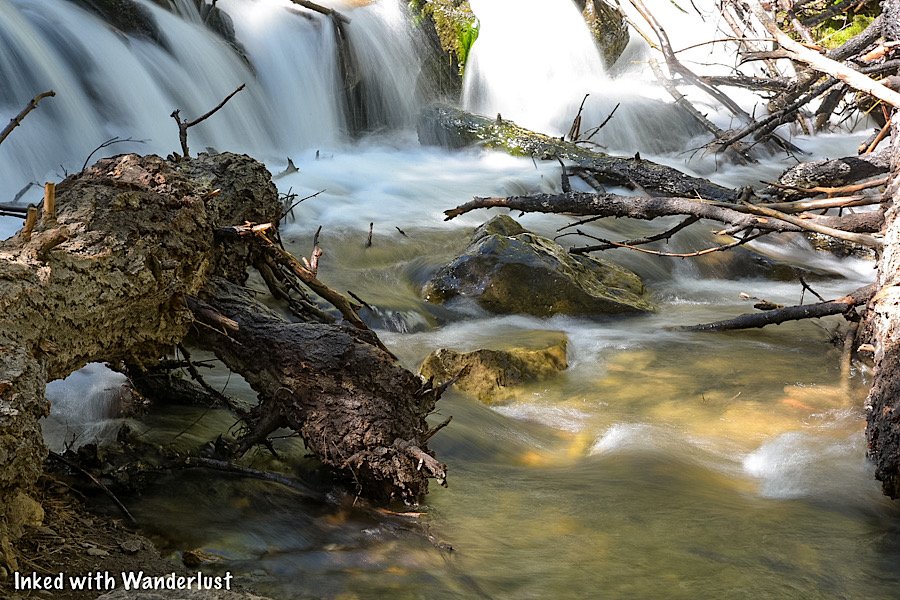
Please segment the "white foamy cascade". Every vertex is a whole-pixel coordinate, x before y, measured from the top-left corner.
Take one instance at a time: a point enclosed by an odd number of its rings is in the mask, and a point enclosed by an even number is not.
[[[601,88],[609,82],[599,53],[574,3],[570,0],[472,0],[470,4],[479,21],[479,36],[472,48],[467,62],[463,102],[467,109],[484,114],[500,113],[504,116],[532,129],[562,133],[560,117],[565,118],[572,107],[576,110],[584,94]]]
[[[190,2],[176,1],[174,14],[147,0],[138,0],[155,21],[161,42],[116,31],[94,15],[65,0],[1,0],[0,11],[0,114],[13,116],[38,92],[53,88],[58,96],[44,101],[0,147],[0,196],[7,202],[25,183],[53,180],[80,169],[85,158],[97,145],[114,136],[144,141],[112,146],[106,155],[128,151],[167,154],[179,148],[177,130],[169,114],[177,107],[187,119],[203,114],[243,82],[248,86],[212,119],[191,129],[189,140],[192,153],[211,148],[249,153],[264,160],[280,159],[304,148],[331,146],[348,138],[347,106],[338,55],[338,33],[332,20],[318,13],[302,9],[287,0],[221,0],[217,5],[233,19],[238,42],[247,54],[243,57],[228,43],[205,27]],[[352,19],[345,29],[356,61],[366,115],[379,127],[408,125],[417,107],[416,91],[417,59],[412,61],[412,33],[400,6],[393,1],[356,8],[335,1]]]
[[[463,100],[466,110],[491,116],[499,114],[525,127],[553,135],[566,134],[586,93],[590,95],[584,106],[582,132],[598,125],[621,103],[613,118],[595,140],[612,150],[656,152],[684,149],[688,141],[700,132],[690,119],[668,101],[660,87],[638,79],[615,79],[607,73],[598,50],[584,20],[571,0],[473,0],[470,4],[480,23],[478,38],[472,48],[466,67]]]

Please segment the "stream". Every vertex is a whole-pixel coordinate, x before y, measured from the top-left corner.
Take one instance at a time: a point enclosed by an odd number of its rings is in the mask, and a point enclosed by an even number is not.
[[[0,193],[11,198],[27,183],[76,171],[93,148],[113,135],[143,141],[118,144],[107,152],[172,152],[179,144],[169,113],[175,106],[199,115],[245,80],[249,89],[191,136],[192,147],[249,152],[279,174],[289,155],[299,171],[276,180],[280,191],[309,196],[282,225],[285,244],[297,255],[309,254],[316,229],[322,225],[319,276],[336,290],[353,290],[375,309],[364,314],[388,347],[413,371],[437,347],[465,350],[533,345],[561,332],[567,336],[569,369],[551,379],[525,386],[510,400],[490,407],[451,389],[440,401],[434,423],[452,415],[454,421],[428,443],[449,467],[449,487],[432,486],[416,524],[374,517],[351,506],[321,506],[276,485],[195,470],[166,476],[128,506],[165,555],[197,547],[221,560],[203,569],[234,572],[257,593],[279,599],[448,598],[894,598],[900,582],[900,508],[884,497],[865,458],[864,409],[869,373],[862,362],[842,374],[840,318],[790,323],[760,330],[715,334],[689,333],[672,329],[752,311],[742,293],[787,305],[801,301],[800,283],[777,273],[776,265],[807,265],[811,285],[825,298],[840,296],[872,280],[874,263],[817,253],[800,237],[756,244],[731,256],[717,253],[692,262],[615,250],[602,256],[640,273],[660,308],[652,315],[596,319],[491,315],[464,301],[436,307],[421,300],[421,285],[466,246],[472,229],[500,211],[479,211],[445,223],[442,212],[477,196],[559,191],[560,166],[476,149],[455,152],[419,146],[413,126],[418,106],[414,34],[400,3],[383,1],[345,9],[376,128],[361,138],[351,140],[339,101],[333,34],[320,18],[283,0],[222,0],[252,68],[199,23],[192,2],[173,2],[180,16],[139,0],[154,15],[167,44],[115,32],[93,16],[65,0],[0,0],[0,77],[14,83],[0,89],[0,114],[15,114],[35,92],[52,85],[59,96],[44,102],[0,148]],[[645,49],[633,39],[625,66],[608,74],[571,38],[578,61],[550,55],[551,64],[588,68],[587,89],[522,105],[497,95],[509,82],[479,93],[476,87],[515,70],[502,67],[503,32],[491,12],[504,0],[478,0],[486,6],[462,100],[468,107],[510,118],[557,135],[587,91],[604,98],[589,110],[595,122],[609,112],[615,82],[631,100],[604,140],[612,150],[643,155],[733,187],[772,179],[791,162],[779,155],[749,167],[731,167],[692,149],[697,131],[677,117],[638,61]],[[125,421],[146,440],[193,448],[235,425],[225,411],[165,406],[136,421],[113,416],[118,375],[97,364],[47,386],[53,407],[44,429],[50,447],[108,437]],[[864,132],[792,139],[813,156],[852,155]],[[310,469],[298,439],[280,439],[280,461],[260,451],[250,461],[261,469]],[[573,26],[561,1],[526,1],[517,15],[517,36],[543,11],[560,10],[560,35]],[[586,226],[599,237],[626,238],[652,231],[646,224],[612,221]],[[570,220],[546,215],[512,215],[529,229],[551,237]],[[207,381],[250,403],[254,394],[240,378],[217,369]],[[713,237],[703,231],[674,238],[675,249],[708,245]],[[20,222],[3,218],[0,234],[10,236]]]

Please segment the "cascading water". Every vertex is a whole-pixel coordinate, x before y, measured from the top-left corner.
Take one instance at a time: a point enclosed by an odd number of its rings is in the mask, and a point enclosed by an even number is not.
[[[216,118],[190,130],[190,144],[195,153],[207,147],[251,153],[265,160],[280,159],[304,148],[334,145],[347,139],[348,111],[338,53],[338,35],[330,18],[300,8],[287,0],[223,0],[216,5],[230,15],[248,62],[222,39],[204,27],[192,3],[178,3],[179,17],[146,0],[138,0],[151,16],[162,43],[113,30],[94,15],[67,1],[1,0],[0,9],[0,113],[14,115],[38,92],[54,88],[58,96],[46,102],[0,147],[0,196],[9,199],[29,181],[38,182],[78,170],[91,150],[114,135],[143,142],[114,145],[110,152],[168,153],[179,148],[176,128],[169,115],[177,107],[187,119],[206,112],[241,83],[248,84]],[[363,85],[362,97],[372,126],[408,125],[417,107],[416,78],[418,71],[411,35],[398,5],[387,3],[352,10],[360,24],[348,32],[356,75]]]
[[[567,133],[585,94],[591,94],[584,106],[582,132],[598,125],[620,104],[613,118],[594,140],[610,150],[631,153],[642,151],[646,153],[684,150],[700,131],[687,115],[662,99],[664,94],[658,85],[649,85],[633,77],[614,78],[607,73],[600,54],[582,17],[571,0],[472,0],[470,4],[480,23],[478,37],[471,50],[466,67],[462,105],[469,111],[492,116],[499,114],[527,128],[558,136]]]

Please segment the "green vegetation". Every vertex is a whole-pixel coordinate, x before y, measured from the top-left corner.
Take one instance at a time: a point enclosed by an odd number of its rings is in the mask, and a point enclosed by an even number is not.
[[[478,36],[479,28],[479,23],[466,0],[410,0],[409,5],[410,11],[418,22],[427,19],[432,21],[439,38],[442,50],[448,53],[458,66],[460,75],[462,75],[469,52]]]
[[[855,36],[863,32],[874,20],[876,16],[865,14],[857,14],[852,16],[852,19],[848,22],[843,19],[831,19],[815,30],[816,37],[824,47],[831,49],[839,47]]]

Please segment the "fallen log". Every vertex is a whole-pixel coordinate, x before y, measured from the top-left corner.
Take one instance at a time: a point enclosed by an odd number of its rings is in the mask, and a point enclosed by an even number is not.
[[[323,452],[323,462],[334,465],[340,456],[343,468],[361,474],[359,492],[378,499],[397,497],[411,502],[425,492],[429,475],[444,477],[442,465],[429,456],[423,437],[424,417],[440,393],[421,391],[422,383],[377,347],[375,335],[366,329],[337,325],[328,330],[294,326],[295,337],[253,339],[253,329],[238,323],[259,323],[251,313],[259,307],[250,301],[240,310],[235,300],[228,300],[228,311],[236,316],[211,323],[203,310],[190,310],[191,299],[202,295],[215,315],[216,291],[245,281],[255,255],[244,239],[215,236],[220,229],[249,222],[274,223],[283,209],[267,169],[246,155],[202,155],[173,163],[154,156],[125,155],[103,160],[56,186],[56,213],[34,218],[29,235],[22,231],[0,245],[0,564],[17,568],[10,541],[19,535],[24,518],[35,513],[30,495],[46,454],[37,421],[49,411],[43,392],[47,381],[64,377],[89,362],[125,363],[133,373],[157,362],[192,329],[221,328],[258,352],[250,364],[259,372],[242,374],[257,384],[261,399],[287,401],[285,389],[302,398],[333,398],[322,392],[327,385],[342,386],[346,410],[359,409],[359,415],[324,447],[307,438],[310,448]],[[324,408],[316,412],[300,406],[294,412],[284,409],[286,422],[301,432],[321,432],[331,427]],[[291,374],[287,365],[268,366],[269,355],[299,359],[292,343],[308,344],[309,355],[295,367],[299,375],[275,388],[279,376]],[[336,340],[327,353],[315,354],[318,340]],[[278,329],[273,323],[260,325],[259,335]],[[355,438],[349,426],[362,426]],[[307,424],[306,418],[325,420]],[[266,428],[250,427],[257,434]]]
[[[475,145],[504,151],[517,156],[531,156],[541,160],[565,160],[591,172],[599,182],[632,188],[636,186],[659,195],[688,197],[722,201],[735,201],[739,195],[739,191],[721,186],[702,178],[690,176],[676,169],[634,156],[630,158],[612,156],[592,151],[573,143],[528,130],[500,117],[494,119],[474,114],[446,105],[433,105],[422,112],[418,124],[418,134],[421,143],[456,148]]]
[[[856,306],[865,305],[875,293],[877,287],[873,283],[843,297],[818,303],[784,307],[757,313],[746,314],[730,319],[703,324],[688,326],[679,329],[686,331],[705,331],[709,332],[759,328],[769,325],[778,324],[791,321],[822,317],[839,314],[846,314]]]
[[[157,157],[140,158],[132,155],[103,160],[84,172],[74,175],[57,185],[56,214],[37,221],[29,237],[21,233],[0,243],[0,420],[0,547],[9,548],[9,539],[20,534],[21,516],[15,508],[26,503],[46,454],[37,420],[49,411],[43,390],[48,380],[61,378],[91,361],[144,363],[155,361],[183,337],[193,319],[181,298],[198,293],[221,259],[225,248],[213,243],[213,228],[230,222],[272,218],[280,209],[275,190],[261,164],[232,155],[202,156],[179,169]],[[239,266],[241,255],[228,256],[228,263]],[[14,558],[8,550],[3,557],[7,565],[14,565]]]
[[[201,321],[207,320],[209,326],[196,328],[195,339],[218,356],[231,370],[241,373],[259,395],[259,404],[252,410],[240,441],[240,454],[280,427],[289,427],[300,434],[308,448],[325,464],[345,473],[361,495],[380,501],[400,500],[410,504],[426,493],[428,476],[444,483],[447,469],[427,451],[428,426],[424,418],[433,411],[440,392],[398,364],[374,342],[374,334],[349,325],[313,323],[288,323],[239,287],[222,279],[215,279],[201,294],[206,305],[236,324],[234,328],[222,330],[199,311],[195,313]]]

